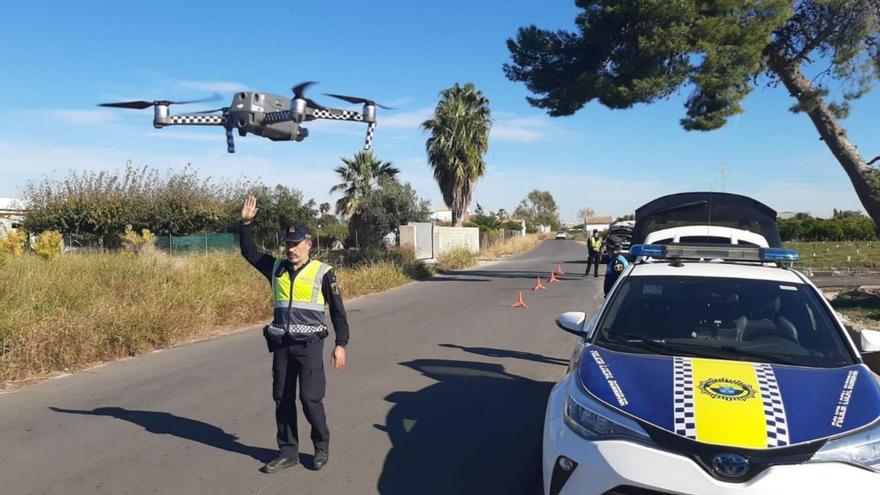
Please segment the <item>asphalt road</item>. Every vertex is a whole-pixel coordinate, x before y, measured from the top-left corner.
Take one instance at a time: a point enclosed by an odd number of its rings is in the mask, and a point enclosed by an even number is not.
[[[538,274],[545,279],[559,262],[567,273],[582,273],[584,247],[573,241],[546,241],[527,255],[456,274],[440,276],[347,304],[352,332],[346,371],[328,371],[328,394],[325,401],[331,432],[330,463],[319,473],[300,466],[269,476],[257,470],[276,453],[270,358],[259,330],[254,328],[206,341],[134,358],[46,382],[0,396],[0,494],[184,493],[273,494],[534,494],[539,492],[541,427],[546,398],[553,383],[561,377],[576,338],[555,327],[554,316],[566,310],[595,310],[601,299],[601,279],[571,274],[545,292],[531,292]],[[307,424],[300,414],[300,438],[306,439],[301,457],[306,467],[312,459]],[[518,291],[523,291],[529,309],[510,309]]]

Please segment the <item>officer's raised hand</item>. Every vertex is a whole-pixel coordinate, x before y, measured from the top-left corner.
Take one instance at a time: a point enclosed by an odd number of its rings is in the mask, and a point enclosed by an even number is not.
[[[257,203],[255,196],[251,195],[245,199],[241,212],[241,219],[244,224],[248,224],[253,221],[257,213],[258,209],[256,205]]]

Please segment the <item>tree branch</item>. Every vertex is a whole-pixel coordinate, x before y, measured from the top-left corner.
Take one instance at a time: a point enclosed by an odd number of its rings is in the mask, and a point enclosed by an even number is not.
[[[880,160],[880,156],[879,156],[874,157],[874,158],[867,162],[867,165],[871,165],[879,160]]]

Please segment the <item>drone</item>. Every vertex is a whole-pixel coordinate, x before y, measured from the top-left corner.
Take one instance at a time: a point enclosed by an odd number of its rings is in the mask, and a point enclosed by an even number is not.
[[[362,111],[346,110],[323,106],[304,96],[305,90],[317,83],[310,81],[292,87],[293,98],[289,99],[275,94],[256,92],[236,92],[230,106],[216,109],[189,113],[171,114],[170,106],[220,100],[220,95],[202,99],[185,101],[133,101],[98,104],[104,107],[135,109],[154,108],[153,126],[158,129],[176,125],[199,126],[222,126],[226,130],[227,152],[235,153],[233,130],[237,129],[239,136],[243,137],[250,133],[276,141],[301,141],[310,135],[302,123],[320,119],[366,123],[367,127],[364,150],[371,149],[376,123],[376,108],[393,109],[365,98],[333,94],[325,95],[351,103],[363,105]]]

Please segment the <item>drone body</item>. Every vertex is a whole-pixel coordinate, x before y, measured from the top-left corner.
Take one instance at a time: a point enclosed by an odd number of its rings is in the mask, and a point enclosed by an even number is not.
[[[139,101],[99,104],[107,107],[141,109],[154,106],[153,126],[157,128],[182,125],[199,126],[223,126],[226,131],[228,152],[234,153],[233,129],[242,137],[250,133],[275,141],[301,141],[310,135],[307,129],[301,123],[321,119],[367,123],[367,131],[364,149],[370,150],[376,123],[376,107],[389,108],[363,98],[338,95],[328,95],[353,103],[363,103],[362,112],[325,107],[304,96],[304,90],[315,83],[307,82],[293,87],[294,98],[290,99],[275,94],[259,92],[237,92],[230,106],[203,112],[171,114],[170,105],[201,102],[217,99],[219,94],[211,99],[179,102],[169,101]]]

